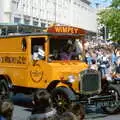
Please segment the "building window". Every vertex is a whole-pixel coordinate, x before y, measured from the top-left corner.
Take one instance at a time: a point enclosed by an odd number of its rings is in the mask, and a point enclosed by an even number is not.
[[[16,24],[20,23],[21,19],[20,18],[14,17],[14,23],[18,23]]]
[[[38,26],[38,21],[33,21],[33,25],[36,26]]]
[[[24,24],[29,25],[30,24],[30,20],[24,19]]]
[[[45,28],[45,26],[46,24],[42,22],[41,23],[41,27],[44,28]]]

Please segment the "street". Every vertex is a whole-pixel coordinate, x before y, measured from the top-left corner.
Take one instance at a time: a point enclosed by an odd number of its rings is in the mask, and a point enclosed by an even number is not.
[[[29,105],[29,101],[30,103],[31,101],[32,100],[27,98],[29,97],[25,98],[27,97],[22,94],[17,94],[19,95],[14,96],[13,101],[15,104],[18,104],[16,105],[14,105],[13,118],[12,120],[28,120],[26,119],[30,116],[31,112],[31,108],[26,107],[22,107],[25,106]],[[85,120],[120,120],[120,114],[112,115],[104,114],[100,108],[97,108],[93,105],[92,105],[88,107],[87,106],[86,111]],[[18,105],[19,103],[21,105]]]
[[[101,113],[97,113],[93,112],[95,113],[91,112],[93,113],[87,113],[85,119],[86,120],[120,120],[120,114],[114,115],[109,115]],[[28,109],[28,108],[15,105],[14,107],[13,118],[12,120],[27,120],[28,116],[30,116],[31,112],[30,113],[30,109]]]

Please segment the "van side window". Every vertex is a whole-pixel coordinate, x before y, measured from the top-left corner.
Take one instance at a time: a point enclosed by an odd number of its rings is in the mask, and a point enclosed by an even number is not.
[[[27,46],[26,39],[24,37],[22,40],[22,44],[21,42],[22,46],[22,50],[25,51],[26,51]]]

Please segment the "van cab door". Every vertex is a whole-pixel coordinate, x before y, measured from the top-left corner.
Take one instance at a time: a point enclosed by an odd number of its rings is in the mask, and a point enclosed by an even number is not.
[[[30,67],[30,79],[29,77],[30,81],[28,85],[31,87],[40,88],[41,88],[43,87],[43,89],[45,84],[44,79],[45,79],[44,76],[44,71],[46,63],[46,59],[47,49],[48,48],[47,45],[47,38],[48,37],[44,36],[35,37],[37,36],[31,38],[31,62],[29,69]]]

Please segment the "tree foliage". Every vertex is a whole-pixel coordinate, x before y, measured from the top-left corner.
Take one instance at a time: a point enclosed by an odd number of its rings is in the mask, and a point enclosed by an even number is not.
[[[98,19],[99,23],[104,25],[107,26],[107,27],[109,30],[111,37],[112,40],[115,41],[120,41],[120,0],[113,0],[110,6],[105,9],[101,10],[98,14]]]

